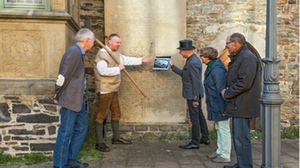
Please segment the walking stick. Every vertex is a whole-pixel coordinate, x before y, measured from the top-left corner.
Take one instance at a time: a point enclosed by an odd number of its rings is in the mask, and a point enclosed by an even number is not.
[[[100,41],[96,38],[95,39],[95,40],[101,47],[105,49],[114,60],[117,64],[120,64],[118,60],[115,58],[114,53],[112,53],[110,49],[106,48],[108,47],[106,46]],[[146,99],[146,95],[145,94],[139,87],[133,79],[126,70],[127,69],[123,69],[123,70],[125,73],[137,88]],[[84,27],[90,29],[88,30],[92,30],[92,27],[89,19],[85,19],[84,23]]]

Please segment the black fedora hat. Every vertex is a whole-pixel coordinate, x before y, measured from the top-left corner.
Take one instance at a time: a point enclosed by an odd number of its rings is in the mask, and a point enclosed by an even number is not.
[[[183,50],[192,50],[196,48],[193,46],[192,45],[192,40],[181,40],[179,41],[180,47],[176,48],[178,49]]]

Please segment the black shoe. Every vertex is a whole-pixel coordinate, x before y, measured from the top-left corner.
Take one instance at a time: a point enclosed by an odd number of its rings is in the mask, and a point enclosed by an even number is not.
[[[78,162],[70,166],[67,166],[67,168],[85,168],[89,166],[89,164],[87,163],[80,163]]]
[[[200,144],[210,145],[210,140],[204,140],[200,139]]]
[[[96,148],[95,146],[96,149],[101,151],[104,152],[109,152],[110,150],[108,146],[107,147],[105,143],[96,143]]]
[[[190,142],[189,144],[185,145],[180,145],[179,148],[186,149],[199,149],[199,145],[194,145]]]
[[[236,164],[232,166],[226,165],[222,168],[238,168],[237,164]]]
[[[120,137],[120,139],[114,140],[116,139],[112,139],[112,144],[131,144],[133,143],[129,140],[123,139],[125,138]]]

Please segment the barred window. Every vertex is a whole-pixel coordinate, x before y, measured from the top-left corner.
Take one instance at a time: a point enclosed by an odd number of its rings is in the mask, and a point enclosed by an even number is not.
[[[50,5],[49,4],[50,1],[48,0],[0,0],[0,8],[11,9],[26,9],[41,10],[45,9],[48,10]]]

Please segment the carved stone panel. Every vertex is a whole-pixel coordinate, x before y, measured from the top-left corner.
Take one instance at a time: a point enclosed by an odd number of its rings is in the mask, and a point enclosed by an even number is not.
[[[32,77],[32,75],[39,77],[44,75],[45,71],[44,62],[44,57],[42,53],[43,49],[43,40],[42,36],[43,32],[40,30],[24,30],[20,29],[16,30],[8,29],[2,29],[2,38],[3,54],[1,60],[2,64],[0,72],[2,72],[0,76],[7,77],[17,77],[21,78],[28,77]]]

